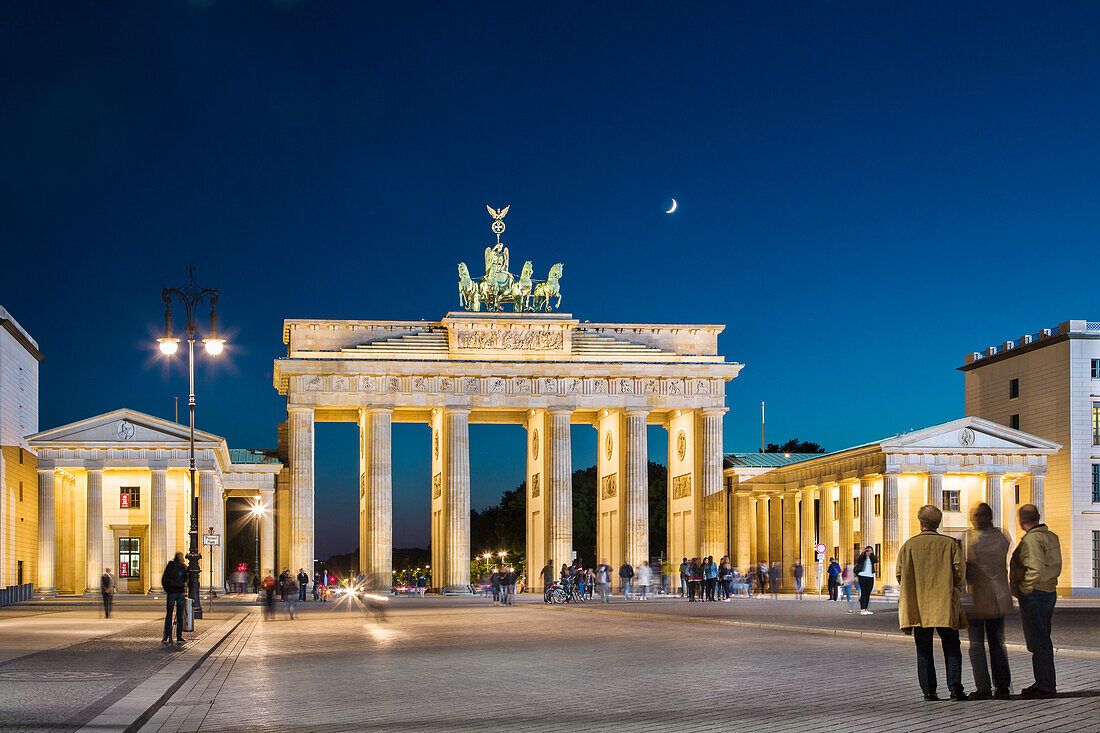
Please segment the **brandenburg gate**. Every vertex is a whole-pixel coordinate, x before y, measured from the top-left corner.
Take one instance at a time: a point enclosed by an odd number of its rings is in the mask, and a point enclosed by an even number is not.
[[[486,277],[472,282],[465,264],[459,265],[461,302],[468,310],[450,313],[438,322],[286,319],[282,333],[288,356],[275,360],[273,376],[276,389],[287,398],[289,485],[280,489],[285,526],[280,543],[280,566],[311,569],[314,556],[314,427],[317,422],[356,422],[360,433],[359,528],[360,568],[375,586],[389,586],[392,568],[392,483],[391,426],[394,422],[430,424],[432,587],[464,590],[470,581],[470,501],[469,424],[522,424],[526,430],[526,544],[529,587],[541,587],[540,569],[572,560],[571,424],[586,424],[596,428],[599,479],[597,553],[615,566],[625,561],[635,565],[649,558],[647,425],[661,425],[668,431],[668,558],[727,554],[729,549],[722,479],[722,417],[725,411],[725,382],[737,376],[742,364],[726,362],[716,348],[723,326],[589,323],[552,311],[563,266],[555,264],[546,283],[533,281],[530,261],[518,277],[508,272],[508,249],[499,242],[505,212],[490,209],[498,242],[485,250]]]

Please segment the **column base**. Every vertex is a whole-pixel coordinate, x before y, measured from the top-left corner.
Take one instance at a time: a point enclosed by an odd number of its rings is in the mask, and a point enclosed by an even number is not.
[[[86,598],[102,598],[102,591],[98,590],[85,590],[82,596]]]
[[[896,585],[884,585],[882,591],[883,597],[888,598],[892,597],[897,599],[900,595],[900,586]]]
[[[448,586],[441,591],[441,595],[455,595],[470,596],[474,595],[471,591],[468,585],[454,585],[452,586]]]
[[[43,588],[35,589],[34,594],[34,598],[54,598],[58,596],[56,588],[51,587],[47,588]]]

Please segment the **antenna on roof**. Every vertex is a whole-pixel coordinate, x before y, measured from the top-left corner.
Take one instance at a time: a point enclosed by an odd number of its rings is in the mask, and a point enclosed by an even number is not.
[[[766,450],[765,435],[765,403],[763,400],[761,403],[761,453],[764,453]]]

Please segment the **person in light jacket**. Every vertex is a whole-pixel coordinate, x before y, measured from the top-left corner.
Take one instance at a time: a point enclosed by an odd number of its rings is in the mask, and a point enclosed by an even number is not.
[[[961,598],[964,581],[964,564],[959,543],[952,538],[936,532],[942,520],[942,511],[935,506],[925,505],[916,513],[922,531],[906,541],[898,552],[896,570],[900,588],[898,612],[900,629],[912,631],[917,648],[919,681],[925,700],[939,700],[936,694],[937,682],[932,648],[933,632],[939,635],[945,659],[947,683],[952,700],[963,701],[968,699],[961,682],[962,655],[958,630],[968,628],[962,609]]]
[[[1056,696],[1056,680],[1051,632],[1051,622],[1056,600],[1057,581],[1062,567],[1059,537],[1040,522],[1039,508],[1032,504],[1024,504],[1018,511],[1019,525],[1025,532],[1012,556],[1010,564],[1010,586],[1020,605],[1020,615],[1027,647],[1032,654],[1035,683],[1021,691],[1022,696],[1032,698],[1047,698]]]
[[[964,538],[965,573],[969,593],[964,599],[964,609],[968,622],[969,654],[976,690],[969,696],[973,699],[987,699],[991,697],[1006,699],[1010,696],[1011,675],[1004,639],[1004,619],[1013,607],[1008,581],[1007,560],[1010,542],[1007,536],[993,524],[993,511],[987,503],[979,503],[972,513],[972,529],[968,530]],[[985,646],[988,645],[988,667]]]
[[[636,584],[639,590],[639,594],[640,600],[647,600],[648,588],[652,580],[652,572],[647,561],[642,561],[636,571]]]

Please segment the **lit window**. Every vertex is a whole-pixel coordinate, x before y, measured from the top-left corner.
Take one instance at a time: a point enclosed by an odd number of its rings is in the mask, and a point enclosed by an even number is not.
[[[942,494],[943,496],[943,511],[957,512],[959,511],[960,493],[958,490],[944,490]]]
[[[140,487],[120,487],[120,503],[119,505],[121,509],[133,509],[140,508]]]
[[[1092,464],[1092,503],[1100,503],[1100,464]]]
[[[1092,424],[1093,430],[1093,445],[1100,445],[1100,403],[1094,403],[1093,406]]]
[[[1091,359],[1091,375],[1092,379],[1100,379],[1100,359]]]
[[[1019,397],[1019,381],[1018,377],[1010,380],[1009,389],[1009,398],[1014,399]]]
[[[119,569],[118,578],[136,578],[140,577],[141,554],[140,538],[123,537],[125,538],[119,538]]]
[[[1093,570],[1093,588],[1100,588],[1100,531],[1093,530],[1092,533],[1092,548]]]
[[[1020,430],[1020,418],[1019,414],[1013,414],[1010,418],[1010,427],[1013,429]]]
[[[881,498],[882,498],[880,494],[875,494],[874,499],[874,516],[881,516]]]

